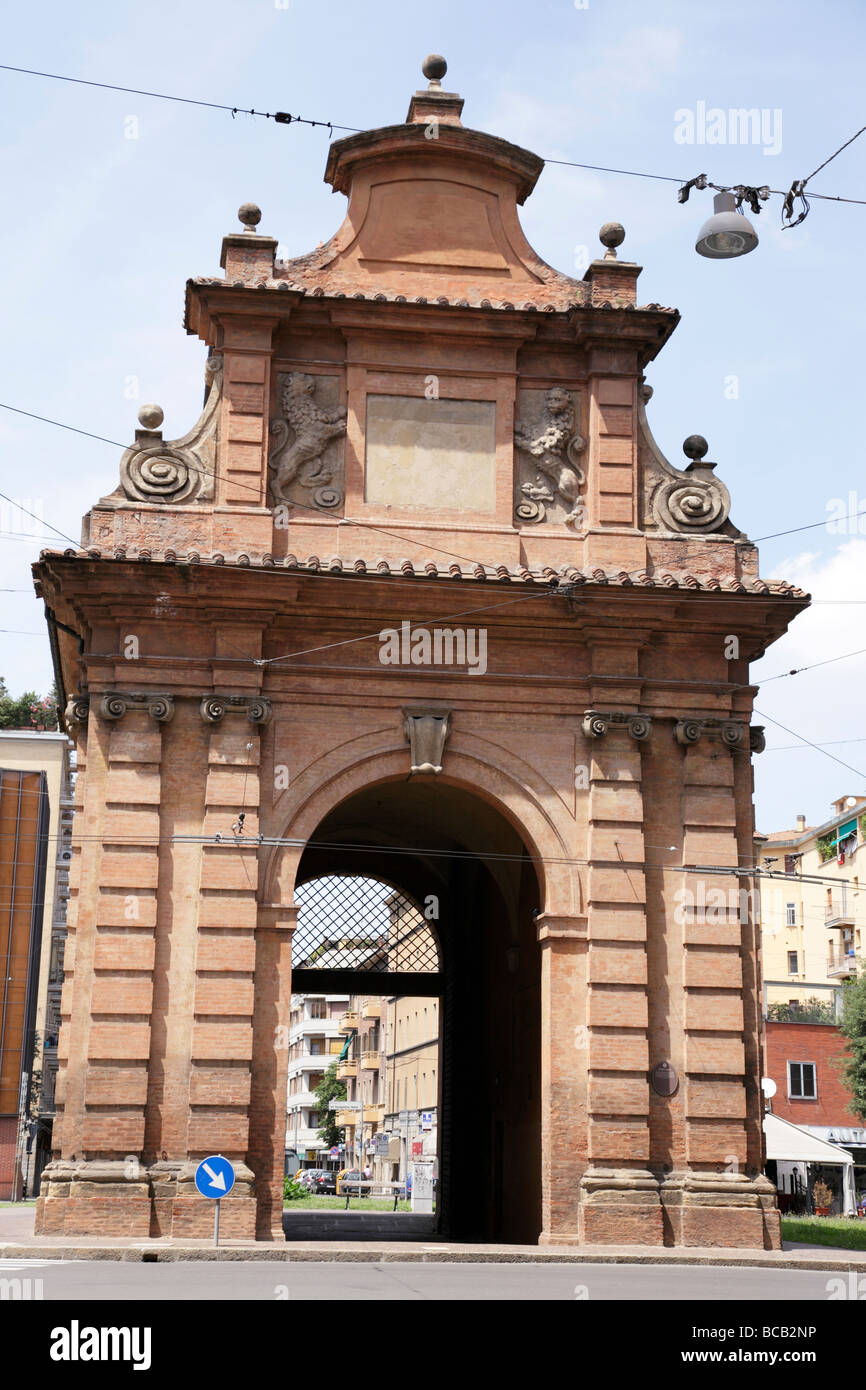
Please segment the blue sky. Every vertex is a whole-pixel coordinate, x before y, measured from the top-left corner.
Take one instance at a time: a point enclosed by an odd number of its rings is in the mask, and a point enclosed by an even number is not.
[[[4,61],[22,67],[363,127],[401,121],[429,50],[449,59],[447,86],[465,96],[464,122],[556,159],[787,189],[863,125],[862,82],[866,12],[855,3],[659,3],[553,0],[424,6],[342,0],[197,0],[64,4],[47,1],[6,15]],[[186,432],[201,405],[204,348],[181,328],[184,282],[190,274],[218,273],[220,243],[242,201],[257,201],[264,213],[260,230],[279,237],[283,254],[301,254],[329,236],[341,222],[345,201],[322,183],[328,132],[0,72],[4,145],[0,175],[7,198],[2,228],[2,401],[123,442],[131,440],[140,403],[159,401],[169,439]],[[660,447],[677,464],[686,435],[702,432],[733,497],[732,519],[754,539],[826,519],[834,498],[866,509],[862,437],[862,249],[866,208],[817,202],[801,228],[780,231],[780,198],[772,198],[756,221],[762,244],[742,261],[711,263],[693,253],[695,231],[712,209],[709,190],[677,204],[676,185],[548,165],[521,216],[529,241],[550,264],[574,274],[605,220],[621,220],[628,234],[620,254],[643,264],[638,298],[679,307],[684,320],[648,377],[655,391],[649,417]],[[791,747],[797,740],[768,722],[768,751],[755,761],[758,825],[765,830],[828,817],[832,798],[866,788],[866,732],[861,695],[866,659],[860,656],[767,684],[756,704],[767,715],[826,747],[825,754]],[[755,669],[763,677],[866,647],[866,517],[832,534],[825,526],[762,543],[761,574],[796,581],[822,600]],[[109,447],[0,411],[3,490],[73,537],[88,506],[116,483],[118,454]],[[699,110],[758,107],[779,124],[778,153],[764,153],[762,142],[685,145],[677,142],[678,112]],[[0,668],[12,690],[50,685],[50,658],[44,638],[4,633]],[[0,522],[0,587],[25,591],[40,543],[7,506]],[[814,191],[866,197],[866,135],[814,179]],[[41,606],[25,592],[3,592],[2,628],[42,632]]]

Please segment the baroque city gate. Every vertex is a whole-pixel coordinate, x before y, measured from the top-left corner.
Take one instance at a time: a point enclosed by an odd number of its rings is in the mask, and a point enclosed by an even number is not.
[[[342,227],[311,254],[280,262],[252,204],[222,245],[223,274],[188,281],[186,326],[209,345],[204,414],[183,438],[163,440],[159,407],[144,406],[117,484],[85,517],[81,548],[44,552],[35,570],[79,755],[53,1162],[45,1171],[37,1218],[40,1231],[205,1237],[212,1216],[191,1182],[197,1160],[215,1151],[232,1158],[240,1176],[222,1218],[226,1235],[280,1239],[287,1054],[274,1043],[288,1023],[298,886],[321,874],[373,873],[418,900],[441,891],[451,1138],[490,1166],[492,1200],[474,1208],[456,1172],[444,1181],[448,1231],[533,1241],[772,1246],[780,1240],[771,1186],[762,1178],[760,960],[755,922],[739,914],[740,869],[752,864],[752,695],[748,668],[807,602],[799,591],[758,578],[756,548],[729,518],[730,500],[699,435],[687,438],[682,471],[663,457],[648,427],[645,370],[677,325],[677,311],[636,301],[637,264],[618,258],[622,228],[602,228],[603,253],[579,282],[550,268],[525,241],[517,213],[543,168],[536,155],[461,125],[462,98],[442,90],[443,61],[425,63],[429,86],[412,97],[406,122],[332,143],[325,178],[349,203]],[[706,869],[731,906],[706,914],[697,888]]]

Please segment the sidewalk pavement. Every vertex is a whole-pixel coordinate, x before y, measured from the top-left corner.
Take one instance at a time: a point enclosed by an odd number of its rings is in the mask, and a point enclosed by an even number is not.
[[[131,1241],[125,1238],[68,1236],[34,1237],[34,1205],[0,1209],[0,1260],[113,1260],[137,1262],[227,1261],[314,1262],[328,1261],[378,1263],[393,1262],[573,1264],[707,1265],[822,1270],[833,1272],[866,1271],[866,1250],[852,1250],[787,1242],[781,1252],[724,1248],[621,1246],[538,1246],[452,1242],[430,1238],[426,1240],[281,1241],[248,1243],[224,1239],[217,1250],[207,1241],[178,1242],[166,1240]]]

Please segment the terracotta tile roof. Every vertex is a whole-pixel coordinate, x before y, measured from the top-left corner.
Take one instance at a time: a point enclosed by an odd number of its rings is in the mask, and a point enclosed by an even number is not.
[[[394,576],[523,584],[628,587],[771,595],[795,599],[808,598],[804,591],[784,581],[755,579],[746,583],[733,579],[720,580],[714,577],[700,579],[689,573],[608,571],[567,565],[556,568],[550,566],[496,565],[479,562],[435,559],[394,561],[321,555],[275,557],[269,554],[254,556],[244,552],[203,554],[195,551],[158,550],[133,547],[106,549],[95,547],[70,549],[41,551],[43,557],[85,558],[176,564],[194,564],[266,569],[282,569],[293,572]]]
[[[766,835],[761,835],[760,838],[769,844],[776,843],[787,843],[799,839],[812,833],[817,828],[814,826],[807,826],[802,829],[795,829],[772,832]]]
[[[441,295],[424,295],[408,296],[394,288],[358,289],[356,279],[309,264],[317,253],[290,261],[276,262],[276,276],[230,281],[222,277],[208,276],[192,277],[188,283],[195,286],[267,291],[289,291],[310,296],[417,305],[506,311],[561,312],[583,307],[612,311],[617,307],[608,301],[592,304],[589,285],[546,267],[545,283],[538,286],[532,299],[517,297],[513,299],[452,297]],[[626,311],[661,313],[680,317],[677,309],[653,303],[640,306],[626,303],[618,307]]]

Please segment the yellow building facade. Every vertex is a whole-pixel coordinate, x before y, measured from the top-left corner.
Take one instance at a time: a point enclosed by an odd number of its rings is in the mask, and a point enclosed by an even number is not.
[[[834,1013],[840,985],[855,973],[866,941],[866,797],[847,795],[834,801],[832,817],[820,825],[807,825],[805,815],[798,816],[796,828],[756,837],[756,863],[772,876],[761,878],[760,901],[765,1006],[788,1005],[795,1013],[816,999]]]

